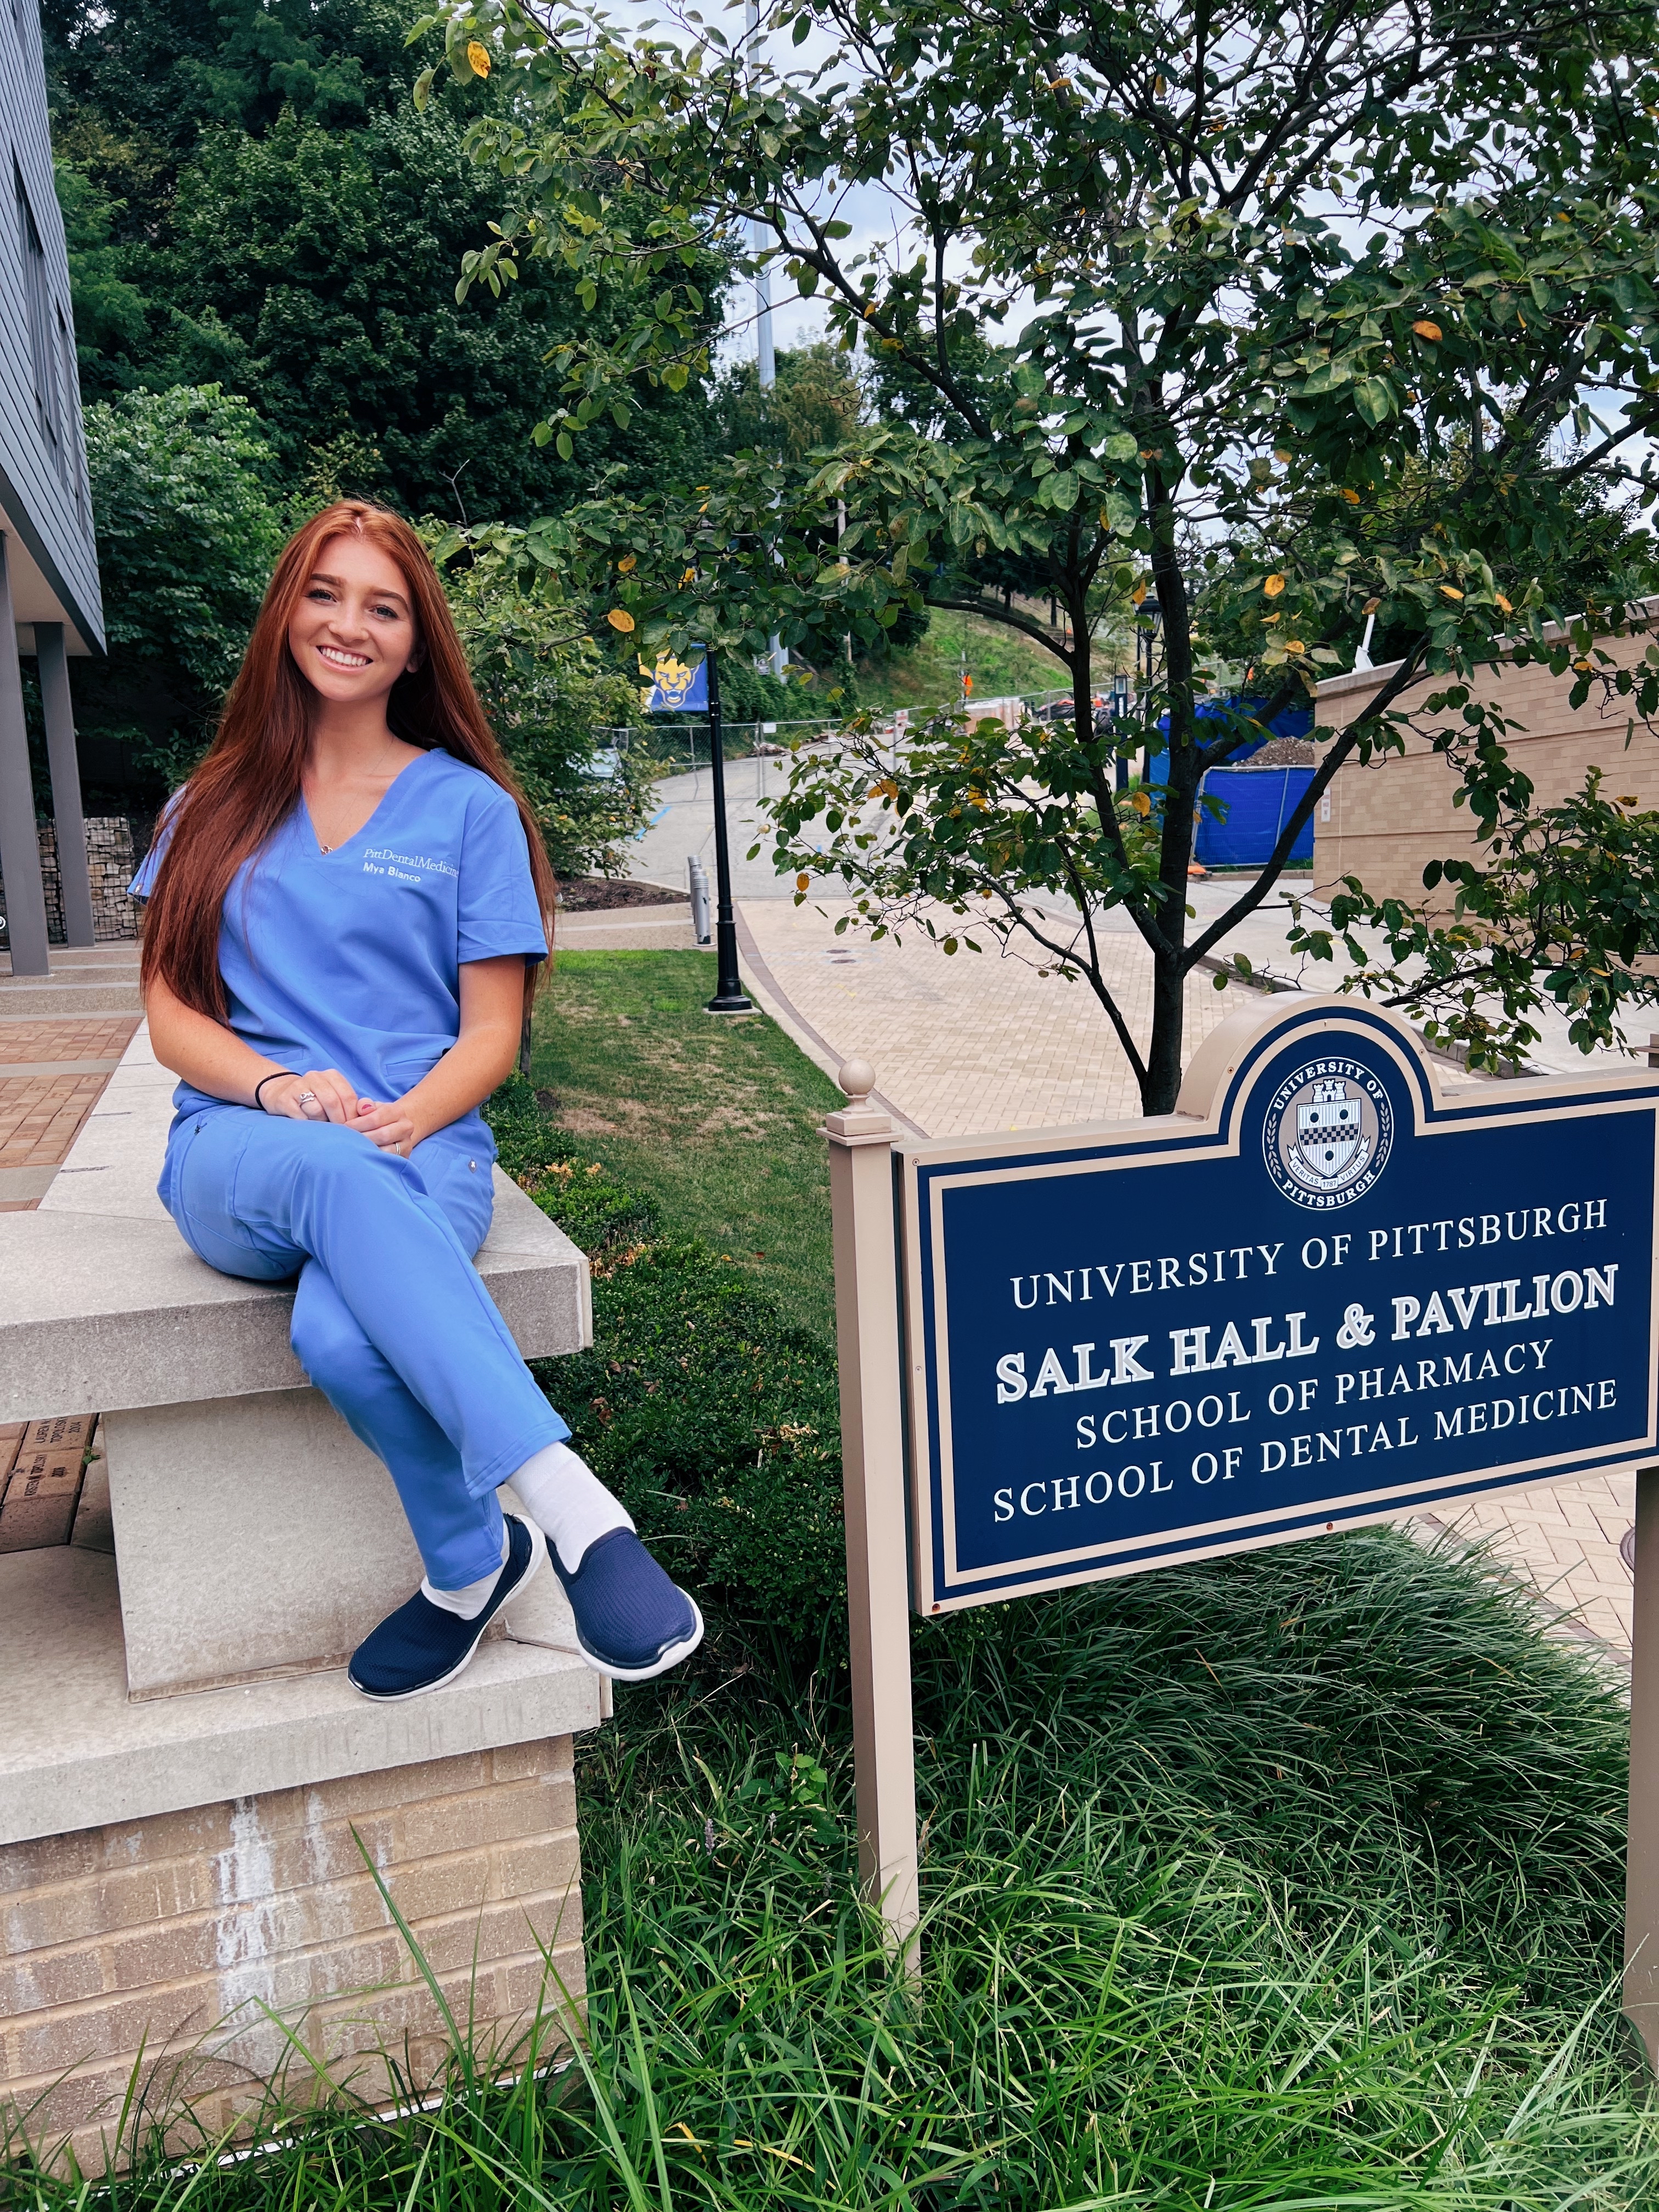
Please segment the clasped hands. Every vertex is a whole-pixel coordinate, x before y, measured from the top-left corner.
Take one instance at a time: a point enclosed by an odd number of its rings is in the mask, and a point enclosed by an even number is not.
[[[327,1069],[287,1076],[265,1085],[260,1102],[266,1111],[290,1118],[332,1122],[356,1129],[380,1147],[408,1158],[419,1134],[404,1100],[378,1103],[360,1097],[337,1070]]]

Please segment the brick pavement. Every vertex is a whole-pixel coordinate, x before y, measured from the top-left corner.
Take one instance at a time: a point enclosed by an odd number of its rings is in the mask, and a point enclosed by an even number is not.
[[[1131,1066],[1097,999],[1084,983],[1037,975],[1035,959],[1000,952],[988,936],[985,951],[945,956],[918,930],[902,942],[841,937],[812,902],[797,908],[788,899],[744,900],[743,920],[780,991],[837,1054],[864,1057],[875,1069],[880,1091],[921,1131],[943,1137],[1121,1118],[1139,1114],[1139,1097]],[[1137,941],[1125,934],[1103,945],[1105,972],[1132,1034],[1143,1050],[1151,1032],[1151,969]],[[1237,989],[1218,992],[1207,974],[1188,981],[1186,1004],[1188,1053],[1240,1002]]]
[[[761,963],[747,957],[745,978],[817,1042],[813,1056],[831,1071],[845,1058],[861,1055],[874,1067],[882,1096],[922,1134],[956,1137],[1135,1115],[1139,1109],[1131,1069],[1102,1011],[1083,985],[1038,980],[1029,964],[995,953],[943,955],[918,932],[901,946],[834,934],[833,917],[775,896],[743,900],[740,921]],[[1415,1534],[1487,1544],[1502,1571],[1535,1592],[1559,1626],[1629,1666],[1632,1580],[1619,1547],[1634,1519],[1634,1478],[1599,1478],[1484,1499],[1461,1512],[1416,1516],[1406,1523]],[[1108,941],[1109,974],[1132,1032],[1143,1045],[1150,1029],[1150,966],[1136,941],[1125,934]],[[1241,1000],[1237,988],[1218,993],[1206,975],[1188,985],[1187,1055]]]
[[[11,1018],[0,1020],[0,1212],[33,1209],[100,1095],[139,1024],[136,1014],[108,1014],[61,1020]]]

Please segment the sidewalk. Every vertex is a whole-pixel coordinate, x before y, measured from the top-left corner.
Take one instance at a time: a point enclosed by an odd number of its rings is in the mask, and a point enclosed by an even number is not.
[[[0,1213],[38,1207],[79,1132],[93,1113],[138,1024],[137,983],[138,953],[136,945],[112,945],[74,952],[53,950],[49,979],[16,978],[0,971]]]

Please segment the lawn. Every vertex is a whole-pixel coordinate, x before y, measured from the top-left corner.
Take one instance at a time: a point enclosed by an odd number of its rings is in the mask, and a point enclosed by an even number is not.
[[[924,1910],[919,1984],[893,1966],[857,1896],[822,1170],[810,1125],[829,1099],[824,1080],[763,1024],[717,1026],[695,1007],[708,964],[695,955],[567,956],[539,1024],[535,1086],[514,1082],[492,1109],[504,1164],[593,1256],[595,1347],[540,1371],[585,1452],[706,1608],[711,1636],[691,1665],[659,1685],[618,1690],[616,1719],[579,1743],[589,2039],[574,2067],[491,2087],[459,2034],[448,2093],[428,2112],[368,2127],[347,2110],[301,2122],[273,2105],[261,2126],[283,2148],[231,2166],[149,2154],[107,2200],[127,2212],[1648,2212],[1659,2203],[1659,2136],[1648,2088],[1618,2018],[1626,1727],[1617,1685],[1581,1644],[1550,1639],[1530,1603],[1463,1554],[1376,1528],[913,1624]],[[91,2194],[17,2170],[0,2204],[79,2212]]]
[[[729,1255],[750,1279],[764,1282],[787,1319],[827,1335],[834,1329],[826,1152],[817,1131],[824,1114],[842,1103],[840,1092],[767,1016],[712,1017],[704,1010],[716,982],[713,954],[688,951],[561,952],[535,1017],[532,1082],[553,1097],[552,1119],[631,1186],[654,1200],[677,1229]]]
[[[960,677],[964,663],[977,699],[1042,691],[1064,691],[1070,686],[1066,671],[1054,656],[1007,629],[963,613],[934,611],[927,633],[915,647],[882,661],[861,664],[856,671],[859,703],[882,713],[902,706],[915,714],[956,703],[960,697]],[[1097,644],[1095,661],[1100,681],[1106,681],[1114,663],[1110,648]]]

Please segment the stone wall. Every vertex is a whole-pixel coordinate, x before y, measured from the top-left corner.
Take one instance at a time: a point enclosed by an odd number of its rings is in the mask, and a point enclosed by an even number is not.
[[[258,2100],[263,2082],[283,2069],[295,2102],[319,2094],[313,2071],[289,2045],[284,2027],[354,2094],[378,2105],[439,2073],[447,2048],[441,2018],[357,1847],[359,1836],[423,1950],[457,2018],[480,2021],[479,2044],[504,2051],[521,2033],[540,1996],[556,2014],[562,2003],[539,1947],[574,1996],[582,1989],[580,1876],[570,1737],[422,1763],[0,1848],[0,2094],[23,2112],[34,2141],[70,2144],[84,2172],[102,2172],[131,2077],[138,2068],[140,2129],[185,2099],[211,2135]]]
[[[1346,875],[1356,875],[1373,894],[1423,902],[1422,870],[1431,859],[1472,857],[1475,849],[1468,811],[1452,804],[1461,779],[1424,738],[1412,736],[1403,756],[1391,755],[1365,768],[1351,763],[1340,769],[1316,813],[1314,888],[1323,897]],[[1605,697],[1598,686],[1577,712],[1568,703],[1574,680],[1537,664],[1485,672],[1471,690],[1521,726],[1506,740],[1515,761],[1532,780],[1539,805],[1556,804],[1581,785],[1589,764],[1604,769],[1612,793],[1634,795],[1644,807],[1659,807],[1659,734],[1638,723],[1626,748],[1631,701]],[[1392,671],[1388,667],[1330,678],[1319,687],[1316,721],[1340,730],[1357,716]],[[1650,632],[1644,628],[1628,636],[1602,640],[1601,647],[1620,665],[1633,665],[1649,652]],[[1419,706],[1447,682],[1441,677],[1422,681],[1401,703]],[[1425,724],[1451,718],[1423,716]]]

